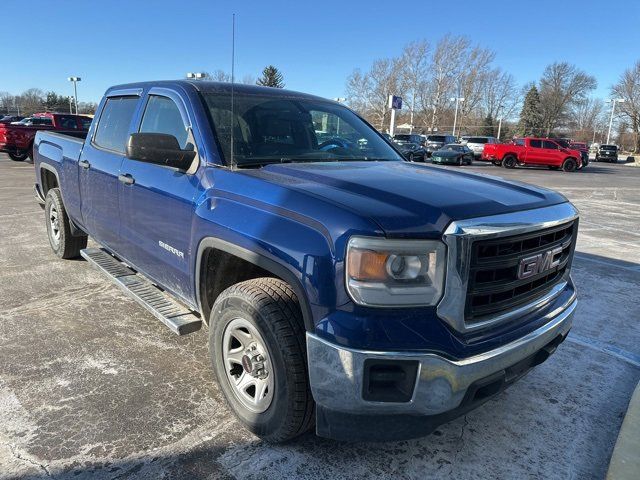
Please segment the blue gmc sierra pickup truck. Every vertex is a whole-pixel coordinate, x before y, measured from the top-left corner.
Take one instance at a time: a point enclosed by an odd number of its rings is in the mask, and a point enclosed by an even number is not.
[[[327,99],[279,89],[198,81],[161,81],[117,86],[106,91],[89,131],[72,136],[38,131],[34,148],[37,198],[43,206],[50,245],[59,258],[84,257],[177,334],[187,334],[207,325],[212,368],[229,406],[248,429],[270,442],[286,441],[315,427],[319,436],[349,440],[395,440],[427,435],[439,425],[480,405],[547,359],[567,336],[577,301],[570,271],[578,228],[578,212],[564,197],[553,191],[490,177],[406,162],[395,148],[353,111]],[[89,235],[99,248],[86,248]]]

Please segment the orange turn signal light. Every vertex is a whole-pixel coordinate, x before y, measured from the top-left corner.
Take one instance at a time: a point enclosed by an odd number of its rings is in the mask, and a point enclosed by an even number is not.
[[[386,263],[389,256],[389,252],[383,252],[368,250],[353,249],[349,252],[348,263],[348,271],[350,278],[359,281],[382,281],[388,279],[388,275],[386,269]]]

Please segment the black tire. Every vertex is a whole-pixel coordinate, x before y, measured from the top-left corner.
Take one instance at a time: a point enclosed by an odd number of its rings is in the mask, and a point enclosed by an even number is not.
[[[577,161],[573,158],[566,158],[562,165],[562,170],[566,172],[572,172],[576,170],[577,166]]]
[[[230,287],[220,294],[213,307],[210,318],[209,348],[212,366],[226,400],[237,417],[250,431],[267,441],[277,443],[286,441],[305,433],[313,426],[315,418],[315,406],[309,385],[306,361],[305,329],[298,300],[290,286],[281,280],[273,278],[260,278],[239,283]],[[272,369],[274,387],[270,403],[264,411],[257,413],[250,410],[240,400],[235,386],[231,385],[230,376],[233,370],[227,371],[224,354],[225,332],[228,326],[238,319],[246,320],[256,329],[266,346],[269,364]]]
[[[51,188],[47,193],[45,203],[45,217],[49,242],[54,253],[59,257],[63,259],[70,259],[80,257],[80,250],[86,248],[88,236],[72,236],[71,229],[68,217],[65,210],[60,192],[58,188]]]
[[[33,147],[33,143],[31,143],[27,151],[27,155],[32,162],[34,158]]]
[[[461,166],[463,165],[463,161],[462,157],[459,157],[457,160],[457,166]]]
[[[23,161],[28,157],[28,153],[26,152],[18,152],[20,153],[9,152],[8,155],[12,161]]]
[[[414,154],[412,153],[410,153],[408,157],[408,161],[410,162],[414,162]]]
[[[502,162],[502,166],[506,168],[515,168],[517,164],[517,162],[516,158],[512,155],[508,155],[503,158]]]

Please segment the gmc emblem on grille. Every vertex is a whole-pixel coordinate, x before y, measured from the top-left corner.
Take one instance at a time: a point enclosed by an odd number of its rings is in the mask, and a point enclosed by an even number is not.
[[[560,264],[561,255],[563,251],[562,245],[551,250],[532,256],[521,259],[518,266],[518,271],[517,275],[518,279],[525,279],[552,269],[556,267]]]

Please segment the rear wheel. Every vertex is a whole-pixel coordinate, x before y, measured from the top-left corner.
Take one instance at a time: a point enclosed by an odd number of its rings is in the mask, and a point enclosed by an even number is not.
[[[229,405],[238,418],[250,431],[268,441],[275,442],[286,441],[304,433],[312,427],[314,419],[314,404],[309,385],[306,363],[305,330],[297,297],[288,284],[276,278],[260,278],[239,283],[228,288],[218,297],[211,312],[209,346],[212,365],[220,386]]]
[[[566,172],[571,172],[575,171],[577,167],[577,163],[575,159],[571,158],[567,158],[563,163],[562,166],[562,170]]]
[[[502,166],[506,168],[515,168],[517,164],[517,162],[516,158],[512,155],[506,155],[502,161]]]
[[[51,188],[47,193],[45,204],[45,214],[48,237],[52,249],[57,256],[64,259],[76,258],[80,255],[80,251],[87,246],[88,236],[72,236],[70,223],[63,204],[61,195],[58,188]]]
[[[28,153],[27,152],[23,152],[17,151],[16,153],[12,152],[8,153],[9,157],[14,161],[23,161],[28,157]]]

